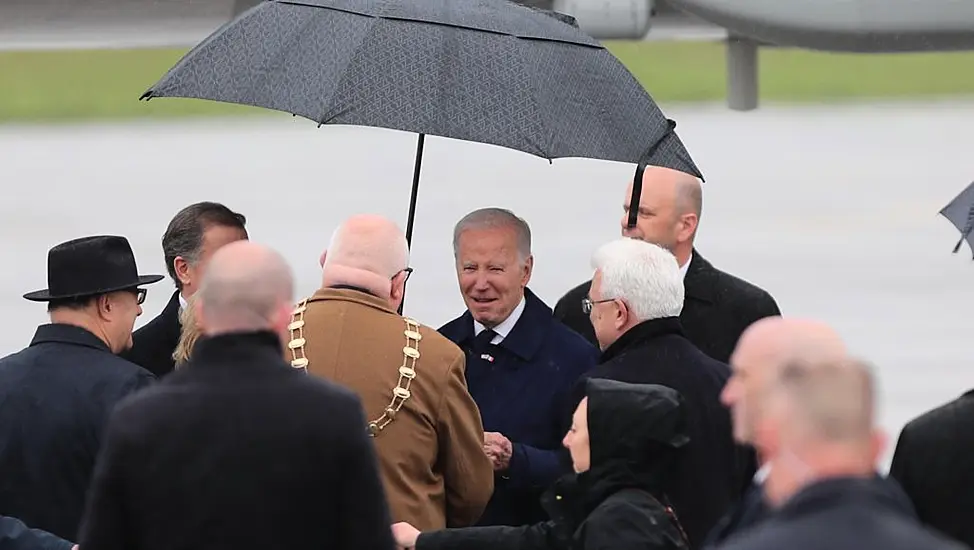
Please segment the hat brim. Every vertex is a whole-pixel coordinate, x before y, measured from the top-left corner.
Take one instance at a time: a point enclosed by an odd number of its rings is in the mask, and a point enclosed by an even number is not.
[[[78,294],[79,293],[64,295],[54,295],[50,293],[49,289],[45,289],[31,292],[23,295],[23,299],[36,302],[48,302],[56,300],[79,298],[98,295],[107,293],[129,289],[158,282],[166,277],[163,275],[142,275],[132,284],[127,284],[123,286],[102,288]]]

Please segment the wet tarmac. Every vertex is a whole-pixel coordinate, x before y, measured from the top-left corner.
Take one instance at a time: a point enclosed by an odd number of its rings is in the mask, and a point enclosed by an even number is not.
[[[730,112],[720,105],[666,109],[707,178],[698,251],[719,267],[770,290],[786,315],[820,317],[836,325],[857,352],[876,363],[883,395],[883,422],[894,434],[911,417],[974,386],[974,345],[966,336],[974,327],[974,262],[968,247],[951,255],[958,233],[937,211],[974,178],[970,129],[974,124],[974,101],[942,103],[763,108],[751,113]],[[316,126],[308,121],[284,116],[259,120],[64,126],[0,126],[0,177],[6,193],[0,207],[0,242],[8,260],[0,275],[0,305],[5,313],[0,352],[13,352],[28,343],[35,325],[45,321],[44,308],[19,298],[23,293],[46,286],[46,254],[50,245],[85,234],[120,233],[131,239],[143,272],[165,273],[159,238],[173,213],[197,200],[218,200],[247,215],[252,238],[277,247],[292,263],[302,296],[315,290],[319,275],[317,260],[335,225],[348,214],[375,211],[405,222],[416,136],[386,130]],[[600,243],[618,236],[624,188],[633,171],[626,165],[577,159],[553,162],[494,147],[430,137],[424,161],[406,312],[435,327],[463,311],[452,265],[451,226],[467,211],[487,205],[510,207],[532,224],[536,267],[530,286],[551,305],[569,288],[590,276],[589,255]],[[140,324],[159,312],[173,290],[168,282],[152,285]]]

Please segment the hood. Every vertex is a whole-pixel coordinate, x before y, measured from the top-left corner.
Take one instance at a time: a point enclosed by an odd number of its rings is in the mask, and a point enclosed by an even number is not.
[[[542,501],[551,518],[569,526],[576,526],[597,506],[612,494],[630,488],[641,489],[659,498],[665,497],[662,489],[677,450],[687,443],[685,410],[682,396],[674,390],[660,385],[631,384],[605,379],[587,379],[585,388],[588,399],[587,415],[590,451],[590,468],[584,473],[564,477],[553,487]]]
[[[586,383],[586,394],[588,398],[587,417],[591,455],[590,462],[592,469],[601,469],[613,463],[623,463],[631,469],[640,471],[657,470],[659,462],[670,458],[672,451],[685,445],[690,440],[686,434],[686,415],[682,397],[677,391],[661,385],[631,384],[605,379],[589,379]]]

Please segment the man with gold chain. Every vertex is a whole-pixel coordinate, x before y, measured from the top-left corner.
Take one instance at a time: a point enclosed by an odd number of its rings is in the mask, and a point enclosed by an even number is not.
[[[464,352],[434,330],[397,313],[411,269],[408,265],[408,246],[401,230],[391,221],[375,215],[359,215],[346,220],[335,232],[322,258],[322,288],[296,306],[289,330],[290,336],[285,352],[292,366],[339,383],[358,393],[368,416],[368,429],[373,436],[393,522],[406,521],[423,530],[472,525],[479,519],[493,491],[493,468],[483,449],[483,427],[479,411],[466,387]]]

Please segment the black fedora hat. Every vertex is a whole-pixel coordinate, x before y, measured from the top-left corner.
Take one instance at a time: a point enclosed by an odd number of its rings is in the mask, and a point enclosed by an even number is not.
[[[163,279],[163,275],[139,275],[134,255],[128,240],[120,236],[91,236],[68,241],[57,245],[50,250],[48,256],[48,288],[28,293],[23,296],[27,300],[39,302],[92,296],[136,287],[157,282]]]

